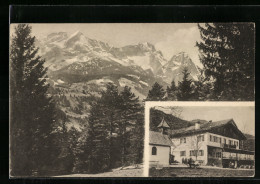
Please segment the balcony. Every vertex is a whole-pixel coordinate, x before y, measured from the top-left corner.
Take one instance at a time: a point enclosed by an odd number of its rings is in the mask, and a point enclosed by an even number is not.
[[[227,148],[236,149],[236,145],[231,145],[222,143],[221,146],[223,148]]]

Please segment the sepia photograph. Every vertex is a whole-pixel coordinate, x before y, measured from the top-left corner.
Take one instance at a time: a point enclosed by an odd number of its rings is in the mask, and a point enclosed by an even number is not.
[[[149,143],[146,147],[148,153],[147,158],[149,166],[149,176],[152,177],[253,177],[255,170],[255,109],[253,102],[218,102],[214,103],[208,102],[167,102],[160,105],[160,101],[151,105],[148,112],[149,120],[146,127],[149,139]]]
[[[145,102],[150,101],[251,101],[255,101],[255,24],[251,22],[229,23],[72,23],[24,23],[10,24],[9,70],[10,76],[9,86],[10,118],[9,140],[10,144],[9,157],[9,178],[31,177],[147,177],[147,166],[144,159],[146,154],[145,143]],[[240,146],[244,140],[254,140],[254,135],[249,128],[255,122],[251,119],[241,119],[231,112],[243,113],[249,111],[244,107],[227,107],[225,112],[217,108],[192,109],[192,107],[176,108],[173,104],[174,114],[168,114],[160,109],[151,109],[151,145],[161,146],[152,150],[153,154],[149,176],[165,176],[176,177],[199,176],[212,177],[214,173],[226,176],[225,172],[217,173],[211,168],[220,167],[229,169],[232,176],[254,176],[254,163],[249,160],[239,162],[238,157],[254,158],[254,150]],[[180,137],[190,136],[204,134],[203,151],[199,150],[200,157],[193,149],[179,147]],[[171,172],[176,166],[187,171],[182,174]],[[217,137],[217,142],[211,142],[207,136]],[[208,175],[203,172],[204,166],[210,167]],[[192,130],[196,123],[202,128],[197,131]],[[228,147],[222,147],[225,136]],[[224,155],[232,155],[230,159],[223,158]],[[158,153],[163,160],[157,160]],[[165,166],[170,170],[160,169]],[[231,171],[230,167],[237,169]],[[189,161],[190,166],[186,167]],[[168,136],[167,131],[171,132]]]

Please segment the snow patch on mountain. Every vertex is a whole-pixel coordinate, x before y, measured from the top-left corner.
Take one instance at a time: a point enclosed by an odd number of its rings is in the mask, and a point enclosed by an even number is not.
[[[126,75],[132,77],[136,79],[140,79],[140,77],[136,75],[128,74]]]
[[[148,83],[147,83],[143,81],[139,81],[140,83],[146,86],[149,86]]]
[[[136,87],[136,83],[128,79],[124,78],[120,78],[118,81],[121,87],[129,86],[133,86]]]
[[[90,84],[96,84],[97,85],[109,83],[114,83],[112,80],[104,78],[100,79],[94,80],[92,80],[87,83]]]
[[[129,56],[128,59],[132,61],[137,65],[144,69],[145,70],[151,69],[153,72],[153,69],[150,64],[150,58],[148,53],[144,53],[146,54],[143,56]]]
[[[61,84],[66,83],[60,79],[58,79],[57,82]]]

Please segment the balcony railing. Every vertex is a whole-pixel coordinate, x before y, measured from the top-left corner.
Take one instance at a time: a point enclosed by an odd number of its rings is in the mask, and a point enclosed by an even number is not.
[[[229,148],[236,149],[236,145],[231,145],[222,143],[221,146],[223,148]]]

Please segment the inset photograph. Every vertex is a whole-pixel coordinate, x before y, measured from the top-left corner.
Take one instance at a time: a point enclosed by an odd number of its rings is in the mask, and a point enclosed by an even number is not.
[[[147,154],[149,166],[149,176],[152,177],[250,177],[254,176],[255,160],[255,112],[254,103],[222,102],[171,102],[169,103],[151,102],[146,102],[157,105],[150,105],[149,116],[149,132],[149,155]]]

